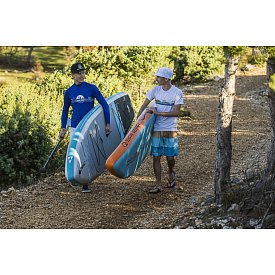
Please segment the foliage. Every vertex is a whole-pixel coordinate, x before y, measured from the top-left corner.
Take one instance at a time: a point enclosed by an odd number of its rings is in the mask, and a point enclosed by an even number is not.
[[[230,54],[231,56],[235,56],[236,57],[242,55],[245,51],[247,47],[245,46],[227,46],[225,47],[229,55]]]
[[[44,93],[63,94],[65,90],[69,88],[72,84],[72,80],[70,76],[67,74],[65,74],[61,71],[57,70],[52,73],[44,77],[42,81],[38,83],[36,83],[36,87],[38,91]]]
[[[275,47],[271,46],[267,46],[269,47],[265,47],[266,50],[268,54],[269,58],[273,58],[274,60],[275,56]]]
[[[27,66],[26,62],[27,60],[27,52],[25,48],[24,47],[10,46],[0,46],[0,61],[1,67],[9,68],[13,67],[14,68],[26,68]]]
[[[64,67],[66,60],[66,53],[64,47],[58,46],[24,46],[0,46],[0,61],[1,67],[7,68],[18,69],[30,69],[33,65],[36,59],[39,59],[46,71],[52,71],[56,69],[61,69]],[[31,47],[34,50],[30,51]]]
[[[161,66],[171,66],[168,56],[172,48],[170,47],[137,47],[97,47],[81,48],[68,66],[64,68],[64,72],[56,71],[52,74],[46,77],[38,86],[39,90],[56,91],[62,94],[72,83],[70,73],[70,67],[73,62],[82,62],[86,69],[86,81],[96,84],[99,88],[104,96],[107,97],[117,92],[124,91],[128,93],[136,110],[144,99],[144,95],[147,90],[153,86],[155,78],[154,74],[157,68]]]
[[[34,49],[32,55],[32,65],[36,59],[39,59],[45,70],[45,71],[52,72],[57,69],[62,70],[66,64],[66,55],[65,48],[67,47],[59,46],[45,46],[41,47],[34,47]]]
[[[174,62],[175,72],[176,70],[176,76],[175,80],[178,81],[185,77],[186,80],[191,81],[203,81],[207,80],[212,77],[216,74],[222,73],[224,60],[222,47],[198,46],[181,46],[179,47],[174,47],[172,53],[170,57]]]
[[[246,55],[247,59],[247,63],[249,63],[255,65],[263,65],[266,61],[268,57],[268,53],[266,49],[266,47],[258,46],[250,46],[252,47],[247,47],[246,51],[245,49],[245,54],[242,55]],[[250,51],[250,53],[247,52]]]
[[[0,167],[1,187],[11,184],[22,184],[30,182],[30,179],[40,176],[39,171],[57,140],[60,127],[60,116],[62,105],[62,99],[58,94],[38,93],[35,89],[35,85],[27,83],[19,86],[8,86],[0,88],[0,141],[1,145],[0,150]],[[58,167],[64,159],[56,157],[52,163],[53,167]],[[63,148],[58,154],[64,155],[64,145]]]
[[[266,61],[267,56],[266,55],[258,54],[253,54],[255,55],[251,55],[251,56],[248,61],[250,61],[248,62],[254,65],[261,65],[265,63]]]
[[[269,88],[273,91],[275,92],[275,74],[272,74],[269,79]]]
[[[109,96],[120,91],[124,91],[128,93],[133,103],[135,110],[139,108],[144,98],[145,92],[153,86],[155,79],[154,74],[158,67],[167,66],[171,66],[171,62],[168,57],[173,47],[165,46],[155,46],[150,47],[140,46],[124,47],[96,47],[88,51],[81,49],[75,57],[74,62],[79,61],[83,63],[88,72],[87,80],[92,78],[105,96]]]
[[[156,68],[160,66],[169,65],[168,55],[171,50],[171,47],[156,47],[134,46],[130,47],[127,46],[123,47],[96,47],[89,51],[88,52],[82,49],[78,53],[73,61],[78,61],[84,64],[88,71],[92,70],[105,77],[112,75],[123,78],[124,80],[129,81],[133,78],[147,77],[148,74],[156,70]]]
[[[269,47],[265,47],[266,51],[267,51],[269,60],[271,60],[274,65],[275,57],[275,47],[271,47],[271,46]],[[273,91],[275,92],[275,74],[272,74],[269,79],[269,88]]]

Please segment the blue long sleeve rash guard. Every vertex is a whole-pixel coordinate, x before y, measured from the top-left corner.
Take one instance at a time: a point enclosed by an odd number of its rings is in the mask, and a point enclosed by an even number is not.
[[[71,127],[76,127],[81,120],[94,106],[94,99],[97,99],[98,103],[102,105],[104,112],[105,120],[106,124],[110,122],[110,112],[109,107],[105,99],[97,87],[97,86],[86,82],[82,82],[82,83],[78,85],[74,84],[64,92],[64,102],[61,119],[61,124],[62,128],[66,128],[67,121],[68,117],[68,112],[71,105],[73,110],[71,120]]]

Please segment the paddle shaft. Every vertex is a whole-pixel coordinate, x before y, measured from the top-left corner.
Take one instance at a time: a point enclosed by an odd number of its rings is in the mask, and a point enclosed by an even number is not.
[[[48,163],[56,151],[60,144],[62,140],[61,137],[58,142],[55,146],[51,153],[46,162],[42,168],[44,170],[45,170],[48,164]]]

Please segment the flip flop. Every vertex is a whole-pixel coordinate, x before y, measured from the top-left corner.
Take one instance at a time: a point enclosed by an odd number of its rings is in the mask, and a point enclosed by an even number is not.
[[[176,174],[173,170],[172,175],[173,173],[173,179],[170,181],[168,178],[167,188],[174,188],[176,185],[176,181],[175,179],[176,175]]]
[[[162,188],[157,186],[155,187],[154,188],[149,190],[149,193],[158,193],[162,191]]]

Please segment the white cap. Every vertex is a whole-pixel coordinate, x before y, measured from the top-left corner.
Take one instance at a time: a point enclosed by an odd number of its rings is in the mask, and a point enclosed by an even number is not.
[[[168,79],[172,79],[173,73],[171,69],[167,67],[163,67],[158,69],[156,74],[154,75],[161,77],[167,78]]]

